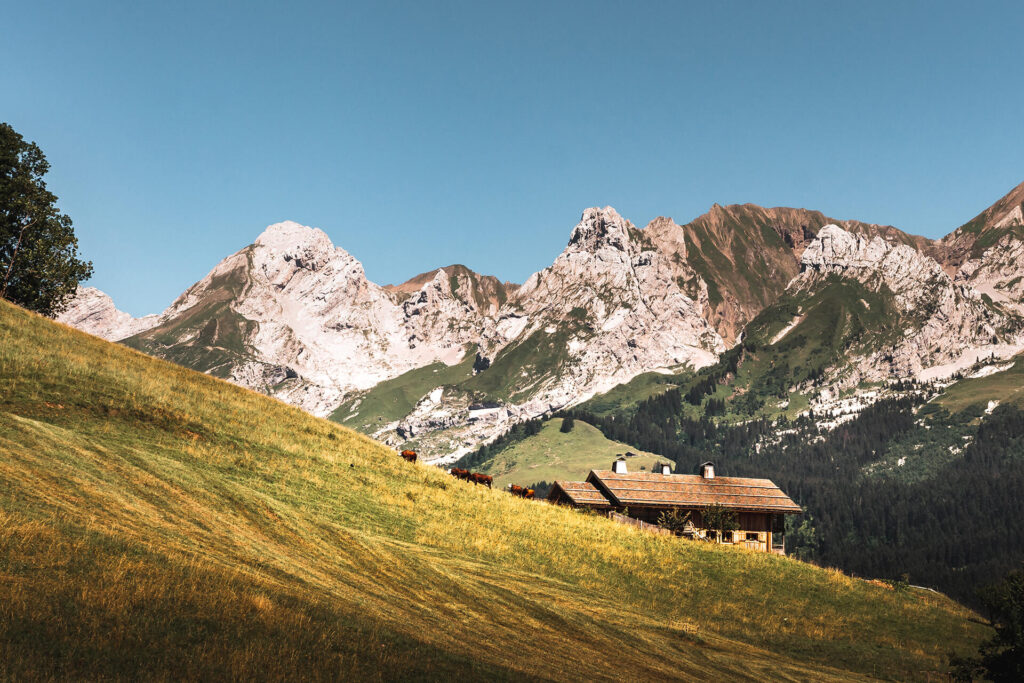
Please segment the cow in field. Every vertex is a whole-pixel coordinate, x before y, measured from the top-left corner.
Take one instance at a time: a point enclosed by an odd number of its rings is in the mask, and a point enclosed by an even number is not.
[[[412,450],[403,450],[400,455],[406,460],[410,462],[416,462],[417,458],[417,453]]]
[[[475,484],[485,485],[489,488],[491,488],[493,481],[493,476],[487,475],[480,473],[472,473],[470,476],[471,481]]]
[[[472,482],[472,483],[486,485],[489,489],[493,482],[493,476],[472,472],[468,470],[459,468],[452,468],[449,472],[451,475],[457,478]]]
[[[508,489],[511,494],[517,496],[527,499],[533,499],[535,495],[535,490],[526,488],[513,484],[509,484]]]

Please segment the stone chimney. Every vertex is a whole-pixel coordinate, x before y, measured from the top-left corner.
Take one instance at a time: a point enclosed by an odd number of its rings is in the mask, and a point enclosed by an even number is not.
[[[654,472],[664,475],[671,475],[671,466],[667,463],[657,463],[654,468]]]
[[[711,461],[701,464],[701,476],[705,479],[713,479],[715,476],[714,465]]]
[[[620,457],[615,461],[613,462],[612,469],[613,473],[620,474],[627,474],[627,463],[624,457]]]

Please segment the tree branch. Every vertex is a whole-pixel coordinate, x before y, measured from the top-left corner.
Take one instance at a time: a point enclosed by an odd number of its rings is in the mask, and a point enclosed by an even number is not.
[[[28,228],[37,222],[39,218],[36,218],[23,225],[19,232],[18,238],[9,263],[7,268],[2,287],[0,290],[0,298],[6,298],[6,294],[10,277],[13,269],[14,263],[21,245],[23,237]]]

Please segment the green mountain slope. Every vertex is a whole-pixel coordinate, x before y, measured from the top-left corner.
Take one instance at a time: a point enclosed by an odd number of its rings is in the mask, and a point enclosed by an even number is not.
[[[911,590],[901,593],[784,558],[650,535],[598,518],[458,482],[439,470],[405,462],[365,437],[255,393],[65,328],[0,301],[0,678],[373,678],[742,679],[922,679],[940,676],[948,650],[972,651],[985,634],[967,610],[939,595]]]
[[[1005,368],[984,376],[965,378],[955,383],[934,399],[934,402],[951,411],[962,411],[972,407],[979,408],[987,408],[990,401],[996,401],[1003,404],[1010,404],[1024,408],[1024,354],[1019,354],[1005,363],[997,363],[996,366]]]
[[[466,352],[464,360],[452,366],[437,362],[411,370],[395,378],[381,382],[370,389],[349,396],[328,418],[369,435],[385,425],[408,415],[415,407],[417,402],[433,389],[440,386],[450,386],[472,377],[475,350],[471,348]]]
[[[677,374],[665,374],[657,372],[643,373],[629,382],[619,385],[580,404],[576,409],[602,416],[628,412],[640,402],[681,385],[692,377],[692,371],[685,370]]]
[[[631,470],[651,470],[656,462],[665,462],[666,459],[605,438],[597,428],[580,420],[575,421],[573,429],[567,433],[561,432],[562,418],[555,418],[544,423],[541,431],[505,448],[474,469],[493,475],[496,488],[510,484],[529,485],[543,481],[550,483],[556,480],[583,480],[592,469],[608,469],[615,456],[629,452],[637,453],[629,459]]]
[[[832,277],[816,289],[787,292],[775,303],[767,307],[747,326],[743,341],[725,354],[717,365],[702,370],[695,379],[681,385],[689,403],[704,407],[688,411],[693,418],[708,411],[708,399],[725,402],[725,410],[717,412],[739,420],[754,416],[772,417],[786,412],[791,418],[807,407],[805,397],[791,389],[819,381],[826,370],[843,366],[847,357],[871,352],[897,340],[904,326],[889,294],[872,292],[856,281]]]
[[[228,376],[232,365],[250,359],[252,355],[244,340],[256,328],[256,323],[246,319],[231,309],[230,303],[242,295],[248,285],[248,250],[243,250],[234,258],[233,267],[213,278],[196,305],[189,308],[183,314],[121,342],[126,345],[152,355],[164,358],[189,368],[224,378]],[[195,286],[178,298],[183,300],[190,296]]]

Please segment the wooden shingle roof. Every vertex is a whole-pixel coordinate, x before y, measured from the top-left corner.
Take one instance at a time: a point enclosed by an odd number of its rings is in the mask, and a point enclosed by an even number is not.
[[[785,493],[769,480],[731,477],[716,477],[708,479],[698,475],[671,474],[667,475],[644,472],[632,473],[615,473],[610,470],[595,470],[590,473],[587,480],[599,494],[617,506],[641,505],[690,508],[701,508],[716,504],[730,509],[752,511],[790,512],[797,513],[803,511]]]
[[[592,507],[611,507],[611,503],[593,484],[586,482],[555,481],[549,494],[549,500],[557,496],[559,492],[574,505]]]

